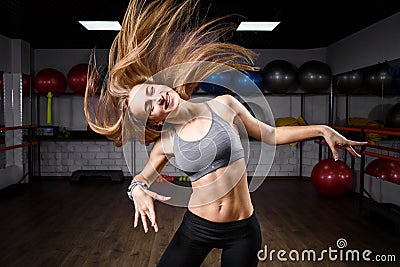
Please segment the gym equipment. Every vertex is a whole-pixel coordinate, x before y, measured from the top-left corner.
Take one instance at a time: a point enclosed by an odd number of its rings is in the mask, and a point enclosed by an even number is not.
[[[51,68],[45,68],[36,74],[34,82],[37,92],[43,93],[47,93],[48,104],[47,107],[47,123],[50,124],[52,123],[51,114],[51,100],[53,96],[53,93],[63,93],[66,89],[66,79],[64,75],[59,71],[55,69]]]
[[[209,93],[215,94],[226,93],[230,91],[232,84],[232,73],[228,71],[223,71],[225,72],[221,72],[213,74],[207,77],[204,81],[200,83],[199,88]]]
[[[66,87],[66,80],[64,75],[59,71],[55,69],[51,68],[47,68],[38,72],[35,77],[35,82],[34,82],[36,90],[39,92],[44,93],[50,92],[55,93],[61,93],[65,91]]]
[[[110,177],[112,182],[118,183],[122,183],[124,180],[124,176],[122,171],[120,170],[77,170],[72,173],[72,174],[69,181],[74,183],[80,181],[82,177]]]
[[[393,105],[389,110],[386,117],[386,125],[387,127],[396,128],[400,128],[400,103],[396,103],[398,104]]]
[[[387,63],[380,63],[375,65],[368,67],[364,69],[364,87],[367,92],[373,95],[383,96],[392,92],[393,88],[393,78],[390,72],[390,65]]]
[[[335,161],[334,159],[324,159],[317,163],[314,167],[312,171],[311,176],[312,183],[317,192],[325,196],[331,196],[329,197],[339,196],[343,195],[351,189],[353,185],[353,173],[346,163],[340,160]]]
[[[263,87],[265,91],[269,91],[275,93],[288,93],[296,90],[297,88],[296,84],[297,78],[297,71],[294,65],[287,61],[283,60],[273,60],[264,67],[262,72],[263,74]]]
[[[89,64],[83,63],[79,64],[78,64],[71,68],[67,75],[67,84],[69,88],[73,91],[77,93],[84,93],[86,88],[88,73],[89,68]]]
[[[240,72],[234,72],[232,76],[232,88],[235,93],[243,95],[253,95],[258,93],[256,92],[261,92],[263,80],[263,76],[261,72],[259,71],[246,71],[246,73]]]
[[[363,72],[360,70],[352,70],[352,71],[337,75],[333,76],[333,85],[332,83],[333,88],[336,93],[345,93],[347,94],[358,93],[361,91],[363,80]]]
[[[352,118],[348,118],[347,125],[347,126],[352,127],[367,127],[382,128],[385,126],[382,124],[367,118],[357,117],[350,117]],[[385,135],[376,133],[367,132],[366,135],[366,139],[370,144],[374,144],[379,141],[380,141],[388,136]]]
[[[306,62],[301,65],[298,71],[298,78],[300,86],[305,92],[312,93],[316,93],[327,92],[330,86],[332,75],[330,67],[327,64],[317,60],[311,60]]]
[[[365,169],[365,173],[372,176],[397,184],[400,184],[400,164],[397,162],[393,160],[382,158],[377,158],[369,163]]]

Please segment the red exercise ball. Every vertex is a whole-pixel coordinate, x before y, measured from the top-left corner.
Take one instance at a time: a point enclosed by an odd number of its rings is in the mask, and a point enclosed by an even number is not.
[[[66,87],[66,80],[64,75],[59,71],[55,69],[51,68],[47,68],[40,71],[36,74],[34,84],[37,91],[42,93],[46,93],[50,92],[55,93],[60,93],[65,91]]]
[[[87,75],[89,67],[89,65],[84,63],[80,63],[82,64],[78,64],[73,67],[72,67],[67,76],[67,83],[69,88],[73,91],[79,93],[84,93],[86,88],[87,80]]]
[[[315,189],[321,194],[327,196],[339,196],[344,194],[350,190],[353,184],[353,172],[345,162],[339,160],[335,161],[334,159],[324,159],[315,165],[312,171],[311,175],[312,183]]]
[[[370,162],[365,169],[365,173],[372,176],[385,180],[389,181],[396,184],[400,184],[400,165],[398,162],[391,160],[382,158],[378,158]]]

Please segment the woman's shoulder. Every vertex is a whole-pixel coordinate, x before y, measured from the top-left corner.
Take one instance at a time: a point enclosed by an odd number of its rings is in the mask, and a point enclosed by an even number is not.
[[[216,101],[226,105],[231,105],[235,98],[232,95],[226,94],[222,95],[220,95],[216,97],[212,100],[210,101]]]
[[[234,118],[237,114],[234,108],[233,109],[235,99],[233,96],[226,94],[228,95],[221,95],[216,97],[208,102],[208,104],[213,111],[219,116],[228,122],[232,122]]]
[[[228,94],[224,94],[216,97],[212,100],[209,101],[218,109],[222,110],[226,109],[225,110],[226,113],[229,109],[230,114],[231,112],[236,113],[237,107],[239,105],[241,105],[239,101],[233,96]]]

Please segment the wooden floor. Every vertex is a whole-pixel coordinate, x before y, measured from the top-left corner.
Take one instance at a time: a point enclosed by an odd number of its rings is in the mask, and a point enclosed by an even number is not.
[[[77,184],[71,184],[65,180],[33,182],[31,187],[17,192],[2,195],[0,199],[0,266],[135,266],[154,266],[177,228],[184,212],[184,208],[173,207],[157,202],[156,209],[160,229],[158,233],[151,231],[145,235],[141,228],[132,229],[132,205],[125,193],[128,183],[114,184],[108,181],[90,181]],[[309,180],[272,179],[266,181],[256,192],[252,193],[253,202],[262,228],[263,245],[267,245],[268,250],[284,250],[288,253],[292,250],[314,250],[319,253],[327,248],[337,249],[336,242],[341,237],[347,241],[347,249],[370,250],[375,254],[396,255],[397,263],[379,263],[330,261],[327,254],[324,261],[318,263],[310,261],[284,262],[279,261],[275,252],[273,260],[260,261],[259,266],[399,266],[400,261],[399,254],[400,242],[399,235],[389,230],[382,224],[378,224],[358,209],[358,200],[356,195],[350,194],[337,198],[328,198],[318,195],[314,190]],[[219,266],[220,250],[212,250],[202,266]]]

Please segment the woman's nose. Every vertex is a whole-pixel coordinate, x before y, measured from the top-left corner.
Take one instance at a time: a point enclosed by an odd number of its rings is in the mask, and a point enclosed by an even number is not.
[[[163,99],[164,99],[162,95],[158,95],[160,96],[155,97],[153,101],[155,101],[156,104],[162,104],[163,103]]]

